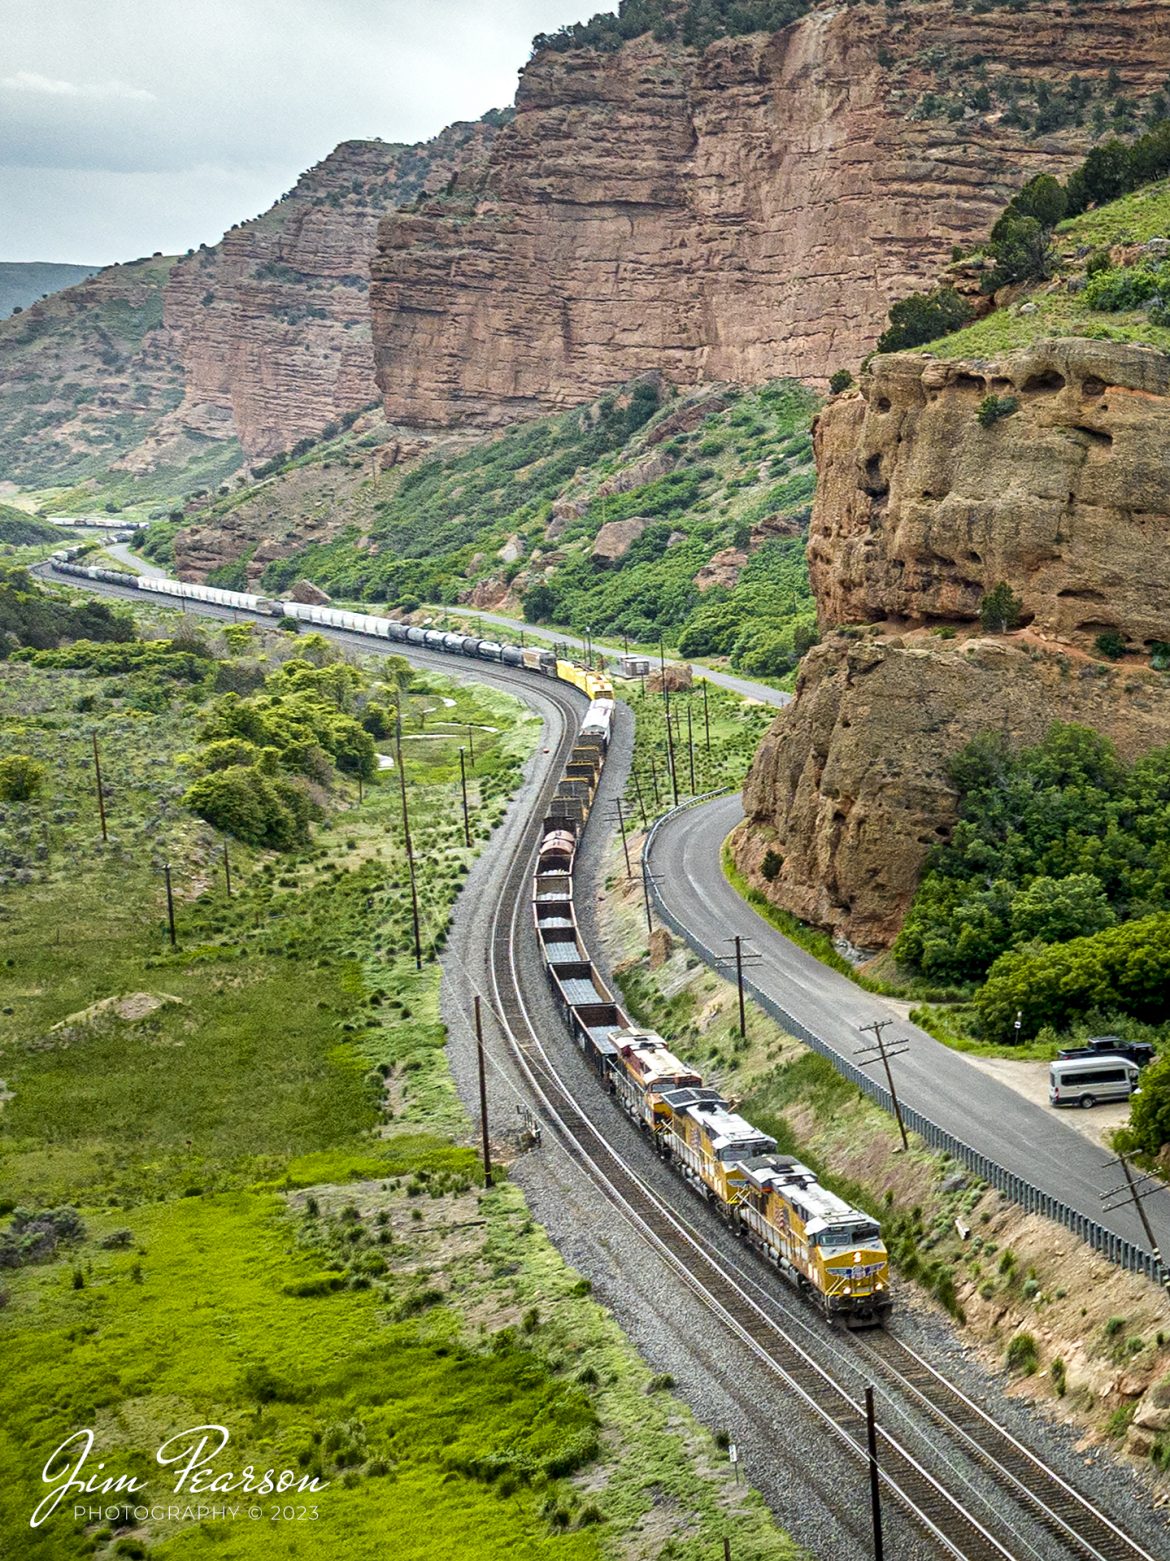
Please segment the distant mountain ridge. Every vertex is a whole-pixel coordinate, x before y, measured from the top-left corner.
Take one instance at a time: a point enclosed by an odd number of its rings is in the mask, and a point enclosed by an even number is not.
[[[0,319],[9,318],[16,309],[24,309],[45,295],[60,291],[94,275],[100,267],[48,262],[0,262]]]

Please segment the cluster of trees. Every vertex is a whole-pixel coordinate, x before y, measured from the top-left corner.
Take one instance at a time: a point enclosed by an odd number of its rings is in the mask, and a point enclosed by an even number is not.
[[[978,1029],[986,1039],[1010,1040],[1017,1013],[1021,1015],[1021,1035],[1030,1039],[1045,1024],[1061,1031],[1079,1015],[1091,1009],[1122,1013],[1153,1025],[1164,1020],[1170,1007],[1170,913],[1163,912],[1064,942],[1028,946],[1004,953],[994,964],[974,1001]]]
[[[263,690],[246,698],[232,692],[218,700],[200,728],[201,747],[193,759],[203,772],[186,793],[185,804],[215,827],[253,845],[280,850],[293,849],[306,841],[309,824],[322,812],[309,787],[326,784],[335,770],[368,779],[376,772],[376,751],[373,738],[354,712],[365,680],[354,666],[338,660],[320,666],[305,658],[290,660],[266,680]]]
[[[563,52],[584,47],[609,53],[620,48],[623,42],[650,33],[659,41],[677,40],[686,45],[702,49],[720,37],[740,35],[758,31],[776,31],[803,15],[809,7],[808,0],[620,0],[617,12],[598,13],[585,22],[567,24],[555,32],[537,34],[532,43],[533,54],[549,49]]]
[[[1013,755],[1003,738],[987,735],[975,740],[953,761],[950,777],[961,795],[959,818],[949,842],[934,852],[894,950],[899,960],[936,982],[975,983],[997,972],[997,984],[987,1002],[997,1004],[1003,991],[1019,992],[1018,971],[1055,969],[1044,950],[1086,938],[1110,957],[1125,944],[1122,928],[1170,911],[1170,748],[1152,752],[1131,766],[1122,762],[1108,740],[1084,728],[1057,724],[1042,743]],[[1063,1021],[1070,1009],[1049,999],[1046,986],[1026,1005],[1034,1027]],[[1001,967],[995,963],[1012,950],[1020,956]],[[1001,1010],[987,1009],[989,1024]],[[1096,1007],[1110,995],[1103,988]],[[1162,1004],[1170,1008],[1169,985]],[[1117,929],[1119,941],[1105,937]]]
[[[38,587],[26,570],[15,568],[0,568],[0,660],[17,648],[50,649],[74,640],[123,642],[133,640],[135,632],[133,621],[127,614],[114,612],[103,602],[82,602],[75,605],[52,597]]]

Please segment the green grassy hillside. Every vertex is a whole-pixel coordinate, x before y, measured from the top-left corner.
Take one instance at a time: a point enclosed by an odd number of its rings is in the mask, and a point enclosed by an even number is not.
[[[62,290],[85,280],[96,272],[100,267],[44,262],[0,262],[0,320],[8,318],[14,311],[21,311],[46,295]]]
[[[1147,344],[1170,352],[1170,313],[1157,302],[1170,299],[1170,263],[1157,240],[1170,241],[1170,180],[1160,181],[1059,225],[1054,234],[1055,265],[1053,279],[1030,286],[1013,304],[920,349],[941,357],[987,357],[1046,338],[1075,336]],[[1151,286],[1124,287],[1139,275],[1152,277]],[[1116,303],[1121,307],[1102,307],[1103,303]]]

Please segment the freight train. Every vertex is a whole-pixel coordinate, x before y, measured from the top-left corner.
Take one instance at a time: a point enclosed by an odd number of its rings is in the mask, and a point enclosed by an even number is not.
[[[882,1324],[892,1308],[887,1255],[878,1221],[824,1187],[812,1170],[794,1157],[778,1153],[775,1139],[753,1126],[693,1067],[675,1055],[661,1035],[633,1023],[591,960],[580,933],[574,907],[574,868],[578,844],[595,798],[609,743],[613,702],[597,697],[591,705],[544,822],[532,890],[532,912],[541,958],[558,1005],[579,1048],[604,1087],[653,1142],[656,1149],[702,1197],[714,1205],[727,1224],[761,1252],[829,1317],[854,1328]]]
[[[539,948],[552,990],[576,1043],[605,1088],[688,1183],[717,1209],[722,1218],[818,1304],[828,1318],[858,1327],[883,1323],[892,1306],[887,1257],[878,1222],[822,1186],[814,1173],[794,1157],[777,1153],[776,1141],[744,1119],[698,1071],[674,1055],[661,1035],[636,1025],[617,1002],[589,957],[575,917],[573,876],[578,846],[594,801],[613,731],[615,693],[608,678],[542,648],[514,646],[472,636],[409,625],[389,618],[185,582],[139,576],[77,562],[78,547],[54,552],[50,564],[59,573],[109,582],[173,600],[190,600],[367,635],[378,639],[522,668],[569,683],[590,698],[571,754],[544,819],[532,894],[532,909]]]

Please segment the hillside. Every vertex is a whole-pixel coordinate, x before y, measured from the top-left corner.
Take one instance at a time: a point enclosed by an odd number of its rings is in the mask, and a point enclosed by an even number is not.
[[[22,310],[46,295],[60,291],[87,279],[97,271],[100,267],[46,262],[0,262],[0,320],[6,319],[16,310]]]
[[[749,391],[717,386],[686,396],[665,396],[654,382],[646,382],[561,417],[521,423],[496,436],[442,440],[429,448],[405,447],[373,415],[359,420],[350,432],[313,448],[254,485],[220,499],[181,525],[157,526],[148,545],[174,560],[181,573],[280,591],[304,574],[340,598],[387,602],[401,612],[432,603],[511,611],[578,630],[682,645],[687,654],[729,655],[756,672],[782,674],[792,666],[792,626],[810,614],[803,551],[813,484],[808,426],[817,399],[797,383],[781,381]]]
[[[1170,532],[1170,342],[1157,285],[1170,253],[1170,187],[1163,181],[1058,226],[1050,277],[997,294],[1002,306],[949,338],[871,360],[858,388],[833,399],[816,424],[817,485],[808,556],[823,640],[802,665],[795,702],[765,737],[744,791],[749,824],[736,841],[738,865],[774,903],[871,950],[891,945],[912,905],[916,908],[895,947],[910,969],[976,982],[990,973],[988,991],[1031,989],[1026,1025],[1042,1024],[1047,965],[996,972],[1028,894],[1055,919],[1044,941],[1059,949],[1078,931],[1115,941],[1083,952],[1083,961],[1137,960],[1138,922],[1162,911],[1160,821],[1165,811],[1160,775],[1170,748],[1170,605],[1164,564]],[[1121,990],[1108,969],[1093,967],[1100,1007]],[[1164,1004],[1129,996],[1131,1018],[1165,1017]],[[1046,786],[1043,831],[1020,799]],[[1117,848],[1141,866],[1141,884],[1110,864]],[[1054,1024],[1068,1022],[1068,1006],[1050,1005]],[[1148,826],[1142,819],[1147,795],[1156,803]],[[1054,738],[1054,721],[1080,735]]]
[[[110,267],[0,323],[0,476],[27,489],[54,489],[54,510],[88,510],[98,501],[157,506],[201,490],[212,491],[245,461],[280,452],[375,400],[367,307],[368,263],[377,222],[388,207],[444,183],[491,140],[497,115],[474,124],[453,126],[429,143],[413,147],[374,141],[345,143],[301,177],[295,188],[255,220],[234,225],[222,242],[181,257],[156,257]]]

